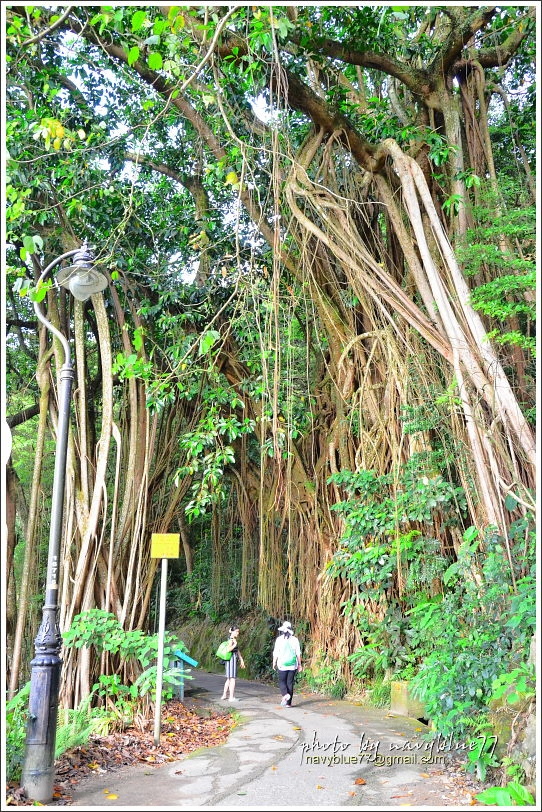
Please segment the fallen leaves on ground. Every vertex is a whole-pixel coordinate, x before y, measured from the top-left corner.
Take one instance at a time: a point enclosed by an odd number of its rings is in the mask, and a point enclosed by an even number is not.
[[[162,714],[160,745],[155,745],[153,730],[142,731],[132,728],[98,737],[94,736],[85,744],[65,752],[55,763],[55,775],[54,798],[50,805],[69,805],[71,801],[70,792],[78,782],[86,777],[117,770],[123,767],[141,764],[156,766],[177,760],[199,748],[215,746],[224,743],[235,724],[234,719],[228,714],[206,712],[201,715],[178,700],[172,700],[165,705]],[[7,805],[29,806],[34,804],[18,784],[8,784],[6,801]]]
[[[413,804],[399,803],[398,806],[413,806],[446,807],[450,806],[459,807],[478,805],[475,799],[473,803],[474,795],[488,785],[477,780],[475,776],[466,772],[460,760],[450,757],[441,768],[430,769],[428,773],[418,773],[420,781],[394,787],[399,794],[391,797],[399,799],[408,797]],[[492,783],[489,775],[488,782]],[[428,782],[427,777],[431,778]]]

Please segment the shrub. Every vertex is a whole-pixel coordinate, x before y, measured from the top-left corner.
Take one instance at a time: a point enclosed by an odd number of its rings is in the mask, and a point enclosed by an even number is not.
[[[312,671],[305,671],[301,672],[302,682],[310,690],[321,693],[331,697],[340,699],[344,697],[347,691],[347,686],[342,671],[342,665],[340,661],[328,661],[323,652],[320,652],[316,659],[316,663]]]
[[[368,700],[368,704],[376,708],[389,708],[391,703],[391,681],[386,681],[378,680],[373,682],[368,691],[369,696]]]
[[[6,779],[10,782],[20,782],[25,753],[26,732],[28,715],[28,702],[31,684],[30,680],[6,705]],[[55,759],[72,748],[86,743],[91,735],[96,732],[104,723],[104,711],[91,707],[92,694],[81,702],[77,709],[64,710],[59,713],[55,745]]]
[[[107,652],[112,656],[117,655],[124,673],[130,675],[125,685],[120,674],[102,674],[92,688],[104,702],[111,719],[122,726],[144,722],[148,714],[149,697],[156,686],[157,666],[152,664],[157,658],[159,641],[157,635],[146,635],[140,630],[124,631],[114,614],[94,609],[75,616],[69,630],[62,635],[67,647],[79,648],[83,646],[93,647],[97,653]],[[181,678],[179,669],[173,667],[174,650],[186,651],[186,646],[172,634],[166,632],[164,650],[163,697],[170,700]]]
[[[6,747],[5,751],[6,777],[8,781],[20,781],[24,755],[24,750],[28,712],[28,700],[30,692],[30,682],[27,682],[15,696],[6,704]]]

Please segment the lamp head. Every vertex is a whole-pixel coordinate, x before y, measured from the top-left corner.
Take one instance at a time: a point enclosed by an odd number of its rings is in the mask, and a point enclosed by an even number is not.
[[[86,241],[73,257],[73,264],[60,270],[56,277],[56,281],[71,292],[76,300],[85,301],[95,294],[104,290],[108,284],[106,277],[93,266],[94,257]]]

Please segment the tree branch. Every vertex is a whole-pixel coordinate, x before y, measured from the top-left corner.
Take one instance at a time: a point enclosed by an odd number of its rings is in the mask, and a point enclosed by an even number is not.
[[[292,73],[286,69],[288,89],[288,102],[293,108],[305,113],[313,120],[316,125],[328,133],[341,132],[340,140],[356,159],[360,166],[370,172],[376,172],[381,168],[384,158],[380,156],[378,148],[363,139],[342,113],[330,111],[328,104]]]
[[[384,53],[382,54],[371,51],[358,51],[350,48],[346,48],[339,42],[329,39],[319,41],[314,50],[332,59],[338,59],[346,63],[381,71],[399,80],[417,95],[422,95],[432,89],[433,84],[430,72],[409,66]],[[300,35],[294,33],[291,37],[291,41],[298,45],[300,41]]]
[[[535,9],[530,7],[520,22],[514,26],[513,31],[502,44],[494,48],[480,49],[476,55],[476,59],[484,68],[499,67],[505,66],[515,54],[522,42],[532,31],[531,21],[535,19]]]
[[[6,421],[10,429],[14,428],[20,425],[39,414],[40,410],[39,402],[32,406],[28,407],[14,415],[10,416],[6,416]]]
[[[24,48],[41,40],[51,33],[57,28],[63,24],[63,23],[71,13],[76,6],[68,6],[61,16],[47,28],[37,34],[33,37],[23,42],[21,47]]]
[[[452,30],[435,56],[428,68],[429,75],[440,75],[446,76],[463,49],[476,33],[485,27],[497,13],[497,7],[493,6],[476,11],[472,14],[468,14],[465,18],[465,11],[461,8],[452,8],[448,9],[452,19]]]

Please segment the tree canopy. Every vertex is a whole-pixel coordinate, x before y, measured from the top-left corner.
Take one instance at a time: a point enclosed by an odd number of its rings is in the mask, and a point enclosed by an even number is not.
[[[50,478],[51,438],[56,422],[56,375],[62,351],[34,322],[32,299],[40,299],[50,318],[75,344],[78,377],[70,443],[61,623],[67,629],[76,613],[96,607],[113,612],[128,629],[147,624],[156,567],[150,556],[150,533],[180,529],[185,556],[183,577],[193,577],[205,550],[209,604],[225,612],[258,605],[275,616],[287,612],[307,623],[316,648],[341,661],[370,635],[370,623],[442,596],[454,579],[442,575],[463,558],[466,531],[480,539],[471,574],[476,583],[498,540],[511,591],[531,572],[535,474],[535,265],[534,261],[535,7],[523,4],[492,6],[367,5],[31,6],[11,3],[6,10],[7,209],[7,412],[15,437],[11,478],[21,493],[10,527],[10,640],[12,689],[19,680],[22,646],[37,618],[29,610],[46,514],[42,509]],[[89,239],[111,285],[84,306],[53,286],[35,287],[45,263]],[[88,693],[94,667],[86,650],[69,650],[64,677],[66,703]]]

